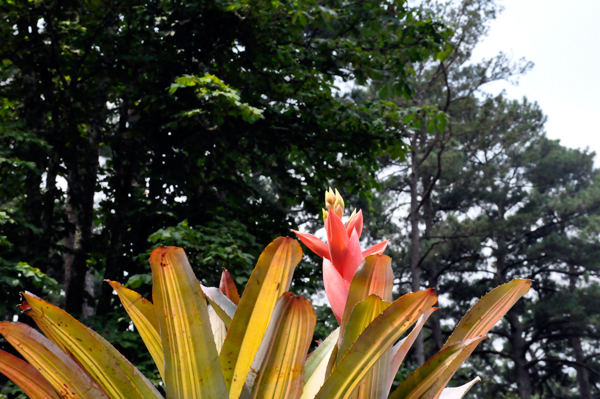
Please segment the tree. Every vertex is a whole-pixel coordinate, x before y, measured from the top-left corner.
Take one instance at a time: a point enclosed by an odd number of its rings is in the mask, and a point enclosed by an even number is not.
[[[389,208],[388,219],[396,222],[396,229],[373,229],[372,235],[385,235],[392,240],[392,249],[404,257],[395,267],[405,272],[399,288],[401,292],[424,285],[452,293],[449,298],[459,311],[468,309],[474,299],[488,292],[491,287],[517,277],[533,277],[536,296],[527,300],[507,316],[508,323],[494,331],[493,339],[475,359],[465,378],[473,378],[478,370],[486,370],[488,382],[479,388],[481,397],[518,394],[520,398],[541,397],[593,397],[596,393],[596,322],[589,307],[595,304],[597,267],[593,256],[599,248],[594,226],[597,217],[596,172],[593,167],[593,154],[585,151],[569,150],[546,138],[543,133],[544,116],[535,103],[509,101],[502,96],[494,98],[482,92],[485,83],[497,79],[512,80],[532,66],[524,62],[513,64],[504,56],[473,65],[471,58],[472,49],[485,33],[487,24],[500,9],[494,2],[463,2],[425,3],[437,7],[437,15],[444,15],[456,32],[452,39],[455,51],[443,62],[425,62],[415,67],[416,102],[396,101],[404,106],[412,106],[421,113],[405,118],[410,135],[411,155],[407,165],[382,158],[385,191],[375,206]],[[423,345],[414,352],[418,364],[426,350],[434,350],[443,344],[447,331],[445,324],[459,313],[441,311],[430,322],[430,332],[425,331]],[[572,258],[576,245],[593,255]],[[448,121],[440,124],[436,108],[446,112]]]
[[[399,230],[409,235],[399,240],[398,245],[403,246],[403,242],[411,242],[403,253],[409,257],[411,290],[415,291],[424,285],[437,289],[443,270],[432,256],[434,248],[452,236],[434,233],[435,225],[443,219],[438,215],[453,209],[451,203],[439,201],[436,197],[436,188],[444,173],[445,181],[452,181],[452,177],[457,178],[457,159],[456,149],[465,115],[477,104],[476,94],[488,83],[501,80],[514,80],[531,68],[532,64],[522,60],[515,62],[502,53],[493,58],[474,63],[471,57],[474,48],[486,35],[490,23],[502,9],[491,0],[459,1],[421,1],[420,6],[424,9],[431,9],[436,16],[454,29],[449,43],[453,50],[442,60],[429,59],[415,65],[416,73],[412,81],[416,94],[410,99],[395,98],[395,102],[402,107],[411,107],[414,113],[405,119],[410,149],[410,156],[407,163],[402,160],[384,160],[384,165],[389,171],[383,183],[386,191],[397,196],[391,209],[397,209],[399,204],[410,202],[406,215],[401,216]],[[435,313],[432,317],[433,351],[439,350],[443,346],[440,319]],[[421,364],[425,358],[422,335],[415,345],[417,363]],[[404,216],[407,222],[404,227]]]
[[[0,201],[3,210],[13,219],[22,214],[28,224],[13,224],[14,230],[2,229],[13,245],[4,258],[11,264],[24,260],[64,284],[66,310],[75,314],[92,315],[98,300],[100,315],[113,308],[110,288],[98,286],[102,278],[114,278],[147,272],[146,267],[130,258],[147,250],[149,234],[187,219],[190,226],[204,226],[220,220],[240,221],[259,242],[269,241],[275,234],[287,234],[294,221],[294,208],[302,203],[316,211],[323,187],[332,179],[353,187],[358,179],[366,183],[361,195],[366,196],[376,169],[376,155],[401,136],[393,116],[381,101],[357,105],[335,95],[334,79],[364,81],[385,79],[396,94],[410,95],[410,64],[442,49],[448,30],[437,22],[423,18],[402,1],[346,3],[337,1],[288,3],[258,2],[158,2],[142,0],[83,4],[76,2],[17,1],[2,4],[2,96],[9,111],[3,130],[18,162],[29,162],[27,171],[13,161],[5,173],[20,177],[18,190],[7,190]],[[177,83],[172,94],[167,89],[184,75],[190,75]],[[58,187],[66,179],[66,194]],[[250,270],[232,271],[242,276]],[[20,130],[9,127],[20,123]]]

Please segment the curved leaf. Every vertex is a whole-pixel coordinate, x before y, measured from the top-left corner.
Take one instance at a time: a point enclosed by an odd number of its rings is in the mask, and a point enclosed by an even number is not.
[[[406,355],[410,349],[430,315],[439,308],[432,307],[425,312],[419,319],[413,329],[407,337],[397,343],[392,349],[392,356],[388,381],[388,393],[391,388],[395,377]]]
[[[528,292],[531,286],[531,280],[523,279],[516,279],[509,282],[496,288],[487,294],[482,298],[465,314],[444,346],[450,345],[456,342],[485,335],[512,307],[522,296]]]
[[[341,342],[338,357],[338,363],[356,341],[360,335],[372,321],[384,311],[391,303],[383,301],[379,296],[373,294],[357,304],[354,309],[348,321],[346,330]],[[354,390],[350,397],[357,399],[381,399],[387,397],[389,390],[386,385],[388,378],[391,359],[391,347],[385,351],[365,375],[362,380]]]
[[[302,251],[297,241],[290,238],[280,237],[267,246],[259,258],[256,266],[247,284],[232,322],[220,355],[221,364],[226,383],[229,387],[229,399],[236,399],[240,396],[253,360],[268,326],[270,318],[278,298],[287,291],[291,282],[293,271],[302,258]]]
[[[486,337],[479,337],[460,341],[445,347],[414,372],[390,395],[389,399],[412,399],[437,398],[452,376],[482,340],[486,339]]]
[[[211,328],[206,300],[184,252],[181,248],[169,247],[160,247],[153,251],[150,258],[153,280],[153,297],[159,323],[165,362],[165,388],[168,398],[173,399],[203,398],[210,399],[221,399],[227,396],[226,386],[220,369],[219,358]]]
[[[434,290],[429,288],[428,290],[407,294],[399,298],[395,301],[367,327],[328,378],[315,398],[321,399],[329,399],[348,398],[367,372],[377,361],[423,313],[437,301]]]
[[[228,329],[235,314],[237,307],[229,298],[218,289],[214,287],[206,287],[200,284],[203,293],[205,294],[206,298],[213,308],[216,313],[220,318]]]
[[[281,295],[288,290],[294,270],[302,258],[302,250],[298,241],[285,237],[280,237],[267,246],[259,258],[246,287],[234,316],[222,349],[220,359],[225,381],[229,387],[229,398],[236,399],[240,396],[255,355],[269,324],[275,304]]]
[[[60,399],[58,395],[55,391],[52,386],[35,367],[19,358],[7,352],[0,350],[0,372],[8,378],[23,391],[26,395],[32,399]]]
[[[354,306],[352,313],[348,321],[346,330],[340,340],[338,356],[336,360],[336,366],[340,363],[348,351],[367,327],[369,326],[374,319],[390,306],[390,303],[384,301],[378,296],[374,294],[369,296]]]
[[[270,323],[253,363],[248,378],[249,386],[252,390],[252,399],[268,398],[277,399],[295,399],[300,396],[304,382],[304,364],[316,323],[316,316],[310,301],[286,291],[277,302]]]
[[[356,271],[353,277],[350,287],[342,320],[340,324],[340,340],[344,335],[345,327],[356,304],[366,299],[369,295],[374,294],[378,296],[386,302],[392,302],[392,293],[394,276],[391,266],[391,258],[384,255],[371,255],[366,258]]]
[[[76,398],[105,399],[109,397],[103,390],[78,363],[65,353],[55,344],[32,327],[21,323],[0,322],[0,332],[6,339],[31,365],[37,369],[46,381],[61,398]]]
[[[338,340],[339,334],[339,326],[324,340],[310,356],[307,360],[305,364],[305,376],[307,381],[312,377],[314,373],[318,373],[324,363],[326,366],[333,351],[334,346],[336,346]]]
[[[154,305],[149,301],[136,292],[123,286],[123,285],[115,281],[106,280],[117,293],[125,309],[129,315],[154,361],[164,382],[164,358],[159,324]]]

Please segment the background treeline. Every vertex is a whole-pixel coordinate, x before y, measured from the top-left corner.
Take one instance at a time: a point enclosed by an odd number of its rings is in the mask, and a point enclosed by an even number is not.
[[[86,320],[156,379],[156,371],[103,278],[123,281],[150,297],[148,249],[159,244],[183,246],[193,259],[197,275],[214,286],[223,266],[243,285],[261,249],[277,235],[288,235],[292,227],[314,232],[322,224],[319,212],[327,185],[338,187],[349,205],[364,209],[366,239],[389,238],[400,293],[433,286],[441,296],[441,309],[433,315],[412,356],[412,368],[443,345],[451,328],[478,297],[514,277],[534,278],[533,290],[503,321],[462,371],[461,378],[483,377],[470,396],[480,398],[592,398],[600,396],[600,310],[599,261],[600,176],[590,151],[569,149],[545,137],[543,111],[533,102],[485,94],[485,83],[515,79],[532,65],[502,55],[479,62],[470,55],[500,9],[494,1],[482,0],[405,2],[401,1],[96,1],[0,1],[0,319],[18,318],[18,291],[29,290],[52,300]],[[312,293],[319,289],[319,260],[308,256],[296,272],[296,290]],[[15,398],[19,393],[2,379],[4,393]],[[318,327],[322,333],[334,326],[332,317]],[[330,316],[325,306],[319,316]]]

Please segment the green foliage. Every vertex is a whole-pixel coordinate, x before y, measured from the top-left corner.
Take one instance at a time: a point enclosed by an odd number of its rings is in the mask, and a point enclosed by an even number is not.
[[[206,226],[191,227],[186,220],[176,226],[158,230],[149,236],[149,241],[156,244],[154,248],[162,245],[188,248],[187,253],[195,270],[207,276],[203,279],[204,283],[213,286],[218,285],[218,277],[222,268],[230,270],[237,284],[244,286],[253,269],[256,259],[253,253],[260,249],[255,237],[248,233],[244,225],[236,221],[228,221],[217,217],[215,222],[211,222]],[[141,278],[133,275],[128,281],[128,286],[135,289]],[[151,252],[150,249],[142,259],[146,262]],[[144,276],[144,284],[148,281]]]
[[[12,243],[1,256],[10,263],[26,262],[59,282],[84,281],[87,275],[96,275],[95,292],[81,284],[64,284],[65,307],[75,315],[83,312],[79,298],[84,297],[99,314],[108,315],[116,305],[109,290],[99,285],[100,278],[119,279],[146,274],[146,267],[134,257],[146,252],[148,236],[186,220],[196,229],[226,220],[244,225],[247,233],[263,243],[286,233],[298,223],[314,223],[314,217],[297,217],[300,204],[311,214],[317,214],[321,190],[329,183],[339,182],[366,201],[376,185],[377,157],[390,150],[395,158],[402,159],[407,149],[398,111],[380,99],[358,103],[335,87],[344,82],[378,82],[399,96],[410,96],[412,64],[445,51],[450,30],[431,15],[409,7],[405,1],[344,3],[336,0],[291,2],[204,1],[162,2],[135,0],[61,4],[45,0],[33,2],[9,2],[3,5],[0,54],[0,207],[14,222],[0,225],[0,236]],[[307,289],[316,279],[314,266],[306,262],[297,285]],[[240,278],[247,277],[247,264],[234,254],[235,262],[233,273]],[[225,262],[223,253],[210,259],[213,268]],[[258,257],[256,248],[245,248],[242,253]],[[132,284],[142,284],[144,277],[133,277]]]
[[[211,110],[199,109],[190,110],[180,113],[178,117],[191,117],[209,113],[208,116],[214,119],[213,124],[220,125],[224,123],[224,116],[240,117],[246,122],[253,123],[262,118],[264,111],[240,102],[241,97],[239,92],[231,88],[214,75],[206,74],[201,77],[187,75],[177,78],[175,83],[170,86],[169,93],[174,94],[179,89],[187,87],[195,87],[195,91],[199,99],[210,104]]]

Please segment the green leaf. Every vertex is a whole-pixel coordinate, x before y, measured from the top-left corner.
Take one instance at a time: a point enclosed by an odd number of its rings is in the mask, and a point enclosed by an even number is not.
[[[305,375],[306,381],[312,378],[315,373],[319,373],[322,368],[323,364],[327,364],[335,346],[337,343],[339,335],[339,326],[322,342],[306,361],[305,370]]]
[[[432,307],[425,312],[419,319],[413,329],[408,336],[397,343],[392,349],[392,354],[389,377],[387,384],[388,388],[388,393],[391,388],[395,377],[404,359],[420,332],[425,323],[431,314],[439,308]]]
[[[421,315],[438,300],[433,289],[407,294],[399,298],[395,301],[366,328],[328,378],[315,398],[321,399],[329,399],[348,398],[369,370],[379,359]]]
[[[528,292],[531,286],[531,280],[523,279],[516,279],[512,281],[496,288],[487,294],[474,305],[465,315],[457,326],[445,345],[446,346],[450,345],[456,342],[485,335],[512,307],[522,296]]]
[[[422,399],[427,393],[427,397],[434,398],[443,390],[452,376],[469,356],[480,342],[487,337],[478,337],[463,341],[459,341],[450,345],[446,346],[409,376],[390,396],[389,399]]]
[[[392,293],[394,276],[391,266],[391,258],[384,255],[371,255],[366,257],[355,273],[352,280],[340,328],[340,339],[343,337],[347,322],[351,315],[356,304],[364,300],[370,295],[374,294],[378,296],[386,302],[392,302]]]
[[[339,351],[337,364],[362,333],[374,319],[390,306],[390,303],[383,301],[378,295],[371,295],[364,300],[360,302],[355,306],[342,339]],[[389,390],[387,386],[387,382],[390,371],[391,355],[392,347],[389,347],[369,370],[355,389],[351,397],[357,399],[381,399],[387,397]]]

